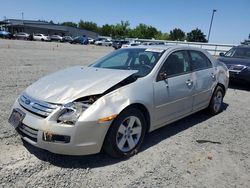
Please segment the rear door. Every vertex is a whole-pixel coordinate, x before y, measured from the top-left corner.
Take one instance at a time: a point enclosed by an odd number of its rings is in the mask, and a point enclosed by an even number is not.
[[[193,97],[194,88],[193,75],[191,71],[190,59],[187,51],[176,51],[171,54],[164,63],[159,72],[157,78],[157,80],[153,83],[154,87],[154,93],[155,115],[156,127],[163,125],[168,122],[179,118],[184,116],[192,111]]]
[[[211,98],[213,86],[216,81],[215,69],[212,64],[211,62],[205,54],[199,51],[191,50],[193,51],[189,51],[191,62],[192,69],[194,72],[194,77],[195,85],[194,87],[195,93],[194,97],[193,110],[196,111],[200,109],[204,108],[208,106]]]

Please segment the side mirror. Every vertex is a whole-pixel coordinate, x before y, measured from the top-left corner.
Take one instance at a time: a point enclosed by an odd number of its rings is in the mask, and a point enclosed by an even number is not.
[[[166,80],[167,78],[167,73],[166,72],[162,72],[158,75],[160,76],[160,80]]]
[[[221,56],[224,57],[226,55],[222,52],[218,54]]]

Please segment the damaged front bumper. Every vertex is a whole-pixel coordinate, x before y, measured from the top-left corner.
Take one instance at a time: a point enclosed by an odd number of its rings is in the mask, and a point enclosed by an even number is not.
[[[54,119],[52,114],[45,118],[37,115],[27,110],[20,105],[17,100],[12,108],[19,111],[25,115],[22,120],[18,125],[19,126],[14,126],[23,139],[27,142],[35,146],[49,151],[53,153],[71,155],[83,155],[92,154],[100,152],[106,134],[111,123],[111,121],[107,121],[100,124],[96,121],[79,121],[74,125],[70,125],[59,123]]]

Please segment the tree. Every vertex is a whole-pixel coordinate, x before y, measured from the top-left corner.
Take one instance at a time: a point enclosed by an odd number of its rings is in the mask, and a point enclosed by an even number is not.
[[[99,29],[96,23],[90,21],[86,21],[80,20],[79,24],[78,22],[78,27],[82,29],[85,29],[91,31],[98,32]]]
[[[149,26],[145,24],[139,24],[139,25],[134,28],[136,29],[131,30],[129,34],[131,38],[132,37],[136,38],[149,39],[153,38],[158,34],[158,30],[155,27]]]
[[[170,40],[176,40],[180,41],[185,39],[185,32],[184,32],[180,29],[178,28],[173,29],[171,32],[170,30],[170,35],[169,36]]]
[[[129,28],[130,25],[128,21],[121,21],[121,23],[116,24],[113,29],[114,29],[113,33],[114,37],[119,37],[121,38],[126,37],[128,36]]]
[[[199,29],[197,28],[191,31],[192,32],[187,33],[187,40],[191,42],[207,42],[206,35],[204,35],[204,33]]]
[[[157,35],[156,33],[155,39],[160,40],[169,40],[170,38],[168,33],[162,33],[160,30]]]
[[[60,24],[62,25],[71,27],[75,27],[76,29],[77,25],[77,24],[73,22],[64,22]]]
[[[248,39],[247,39],[242,42],[241,43],[241,44],[246,45],[250,45],[250,35],[249,33]]]
[[[101,35],[106,36],[113,36],[114,34],[114,25],[112,25],[106,24],[102,26],[99,30]]]

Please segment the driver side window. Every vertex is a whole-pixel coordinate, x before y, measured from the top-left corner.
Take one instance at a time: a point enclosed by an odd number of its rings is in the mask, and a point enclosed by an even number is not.
[[[175,52],[174,52],[168,56],[167,60],[166,60],[161,68],[157,77],[157,81],[163,80],[170,77],[178,76],[184,74],[185,74],[191,71],[191,68],[189,60],[189,56],[187,52],[188,51],[177,51]],[[161,76],[165,75],[164,76],[164,77]]]

